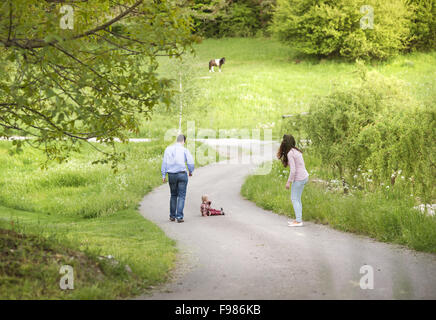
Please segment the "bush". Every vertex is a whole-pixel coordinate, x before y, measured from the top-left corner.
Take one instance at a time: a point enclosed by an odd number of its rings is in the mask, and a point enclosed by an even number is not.
[[[411,26],[410,47],[413,49],[428,49],[436,47],[436,0],[408,0],[407,2],[413,10],[413,15],[411,21]]]
[[[399,183],[408,186],[407,194],[419,194],[426,203],[434,199],[434,181],[436,181],[436,144],[436,112],[434,108],[422,108],[411,110],[403,110],[383,115],[382,120],[367,128],[359,136],[360,142],[369,146],[369,156],[366,161],[365,166],[369,168],[374,168],[374,176],[381,181],[390,181],[392,186]]]
[[[297,123],[310,141],[311,151],[322,159],[323,165],[330,167],[334,175],[351,184],[365,187],[376,188],[382,185],[401,188],[407,193],[423,197],[427,201],[435,198],[434,182],[436,178],[436,148],[434,142],[436,138],[436,112],[434,106],[418,108],[416,102],[410,96],[404,83],[394,78],[387,78],[375,72],[367,73],[362,65],[360,65],[361,81],[357,86],[346,88],[336,88],[327,96],[314,99],[310,106],[309,116],[301,116],[288,125],[294,133]]]
[[[310,106],[309,116],[305,118],[305,130],[308,134],[312,146],[323,160],[337,169],[339,174],[343,176],[345,168],[349,168],[353,173],[364,162],[369,155],[369,146],[359,141],[358,137],[364,129],[370,127],[380,120],[380,115],[393,110],[399,110],[407,104],[413,103],[405,93],[404,84],[398,80],[386,78],[375,72],[367,74],[361,69],[361,83],[354,87],[336,88],[327,96],[314,99]]]
[[[271,30],[281,40],[305,54],[312,54],[322,56],[335,56],[339,55],[351,59],[361,58],[366,59],[385,59],[396,54],[405,47],[410,33],[409,24],[410,13],[406,4],[401,0],[386,1],[382,0],[322,0],[318,1],[302,0],[278,0],[276,10],[274,14]],[[360,20],[364,16],[359,9],[364,5],[371,5],[374,9],[374,20],[373,29],[361,29]]]

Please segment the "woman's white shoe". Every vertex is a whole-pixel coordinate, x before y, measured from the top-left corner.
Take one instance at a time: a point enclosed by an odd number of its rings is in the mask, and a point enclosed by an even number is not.
[[[294,221],[292,222],[288,222],[288,226],[291,227],[301,227],[303,226],[303,222],[298,222]]]

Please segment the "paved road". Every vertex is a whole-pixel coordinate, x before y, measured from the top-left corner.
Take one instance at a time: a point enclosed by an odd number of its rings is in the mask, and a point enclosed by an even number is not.
[[[325,226],[307,222],[303,228],[288,228],[287,218],[259,208],[240,195],[240,188],[253,166],[244,164],[213,164],[196,170],[189,181],[185,214],[185,223],[178,224],[168,220],[169,188],[167,184],[160,186],[146,196],[141,203],[140,212],[146,218],[156,223],[171,238],[176,240],[180,251],[177,265],[172,275],[173,280],[138,299],[436,299],[436,255],[420,253],[399,246],[377,242],[365,237],[337,231]],[[203,193],[209,194],[215,207],[225,207],[226,216],[200,217],[200,198]],[[374,289],[361,290],[359,283],[361,277],[360,268],[364,265],[371,265],[374,271]]]

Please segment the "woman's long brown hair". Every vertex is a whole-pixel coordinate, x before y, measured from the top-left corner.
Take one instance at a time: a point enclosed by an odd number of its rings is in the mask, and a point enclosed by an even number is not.
[[[302,151],[296,147],[296,143],[295,139],[292,135],[288,135],[284,134],[282,142],[277,153],[277,157],[282,163],[285,168],[288,164],[288,159],[287,155],[291,149],[295,149],[302,153]]]

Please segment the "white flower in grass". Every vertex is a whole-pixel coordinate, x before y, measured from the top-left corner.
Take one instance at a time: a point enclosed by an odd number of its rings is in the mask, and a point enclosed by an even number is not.
[[[386,186],[386,189],[389,189],[390,187],[391,186]]]
[[[355,179],[359,176],[355,174],[353,177]]]
[[[403,176],[401,176],[401,179],[404,180],[406,178]]]

